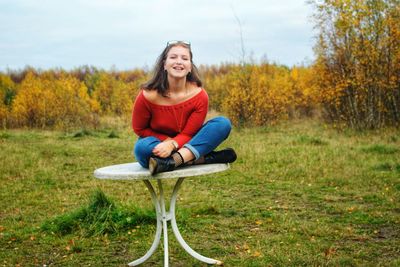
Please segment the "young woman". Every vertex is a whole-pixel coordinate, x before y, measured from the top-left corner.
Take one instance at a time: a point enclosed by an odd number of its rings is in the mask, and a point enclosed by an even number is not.
[[[135,101],[132,114],[132,128],[139,138],[134,147],[134,153],[137,160],[142,166],[149,169],[152,175],[162,172],[171,171],[182,165],[220,163],[230,163],[236,160],[236,152],[230,148],[215,152],[214,149],[227,138],[231,130],[231,123],[226,117],[217,117],[207,121],[203,126],[208,110],[208,95],[202,87],[202,83],[199,77],[197,68],[193,63],[193,58],[190,43],[182,41],[170,41],[157,60],[153,76],[148,82],[144,84]]]

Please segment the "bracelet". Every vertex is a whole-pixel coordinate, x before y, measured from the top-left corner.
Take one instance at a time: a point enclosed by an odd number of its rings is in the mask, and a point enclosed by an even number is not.
[[[178,150],[178,144],[175,140],[171,140],[174,147],[174,151]]]

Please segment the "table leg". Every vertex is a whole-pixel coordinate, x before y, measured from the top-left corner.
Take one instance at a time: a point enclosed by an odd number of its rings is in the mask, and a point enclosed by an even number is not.
[[[181,185],[185,178],[179,178],[175,185],[171,198],[170,207],[171,221],[171,225],[174,233],[177,239],[180,244],[190,255],[199,260],[208,264],[212,264],[221,265],[224,263],[220,261],[210,258],[203,256],[192,249],[185,241],[181,235],[177,226],[175,214],[175,210],[177,195],[179,189]]]
[[[156,194],[154,189],[152,185],[149,180],[144,180],[144,182],[148,189],[151,195],[152,200],[155,207],[157,219],[157,227],[155,237],[151,247],[145,255],[138,259],[128,264],[130,266],[136,266],[143,263],[144,262],[154,253],[158,246],[160,242],[161,238],[162,227],[161,224],[162,219],[161,216],[161,210],[159,202]]]
[[[138,259],[128,264],[130,266],[136,266],[144,262],[154,253],[158,246],[160,242],[161,238],[161,234],[163,231],[164,247],[164,267],[168,267],[169,265],[168,240],[167,223],[170,219],[172,228],[176,238],[181,246],[185,249],[185,251],[195,258],[199,260],[208,264],[222,265],[223,263],[221,261],[206,257],[193,250],[185,241],[181,235],[177,226],[175,214],[175,209],[177,197],[178,192],[181,185],[185,178],[179,178],[176,183],[174,187],[170,202],[170,209],[168,213],[166,212],[163,187],[161,179],[157,179],[158,186],[159,190],[159,199],[150,181],[145,179],[144,181],[151,195],[152,200],[156,210],[157,220],[157,228],[155,236],[153,243],[151,247],[145,255]]]
[[[168,244],[168,231],[167,222],[169,219],[167,216],[165,205],[163,188],[161,179],[159,179],[157,180],[158,184],[159,192],[160,199],[159,199],[161,207],[161,212],[163,227],[163,231],[164,237],[163,235],[164,247],[164,267],[168,267],[169,263]]]

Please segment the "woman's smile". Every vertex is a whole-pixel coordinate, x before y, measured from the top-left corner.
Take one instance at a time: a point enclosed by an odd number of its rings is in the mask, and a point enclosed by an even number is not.
[[[164,69],[168,72],[168,75],[173,77],[176,78],[182,78],[186,76],[191,70],[191,62],[189,49],[185,47],[181,46],[176,46],[172,48],[171,48],[167,55],[164,65]]]
[[[180,66],[176,66],[174,67],[172,68],[179,71],[184,70],[184,68]]]

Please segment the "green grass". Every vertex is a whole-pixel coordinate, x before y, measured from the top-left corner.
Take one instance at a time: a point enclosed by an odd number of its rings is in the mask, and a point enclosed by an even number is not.
[[[376,145],[369,146],[362,149],[364,151],[369,153],[386,154],[394,154],[398,152],[399,152],[399,148],[393,146],[378,144],[374,144]]]
[[[225,266],[398,266],[400,262],[400,148],[400,129],[391,129],[369,132],[337,131],[313,121],[291,121],[277,126],[248,129],[234,129],[230,137],[221,147],[235,147],[239,157],[229,171],[204,177],[186,179],[178,196],[177,209],[178,225],[186,241],[201,254],[224,261]],[[127,126],[114,128],[68,132],[29,130],[0,130],[0,266],[123,266],[146,253],[152,242],[155,231],[155,215],[147,189],[142,182],[98,180],[91,175],[95,169],[103,166],[134,161],[131,152],[135,138]],[[205,266],[184,252],[170,232],[170,265],[175,266]],[[163,258],[162,243],[158,250],[143,266],[162,266]],[[167,181],[165,186],[169,196],[175,181]]]
[[[65,235],[77,232],[82,236],[95,236],[107,234],[114,234],[131,229],[141,224],[153,224],[156,217],[154,210],[143,210],[138,208],[134,211],[127,210],[119,207],[105,195],[102,191],[99,190],[94,192],[88,205],[66,214],[64,214],[44,222],[41,228],[43,231],[54,234]]]

